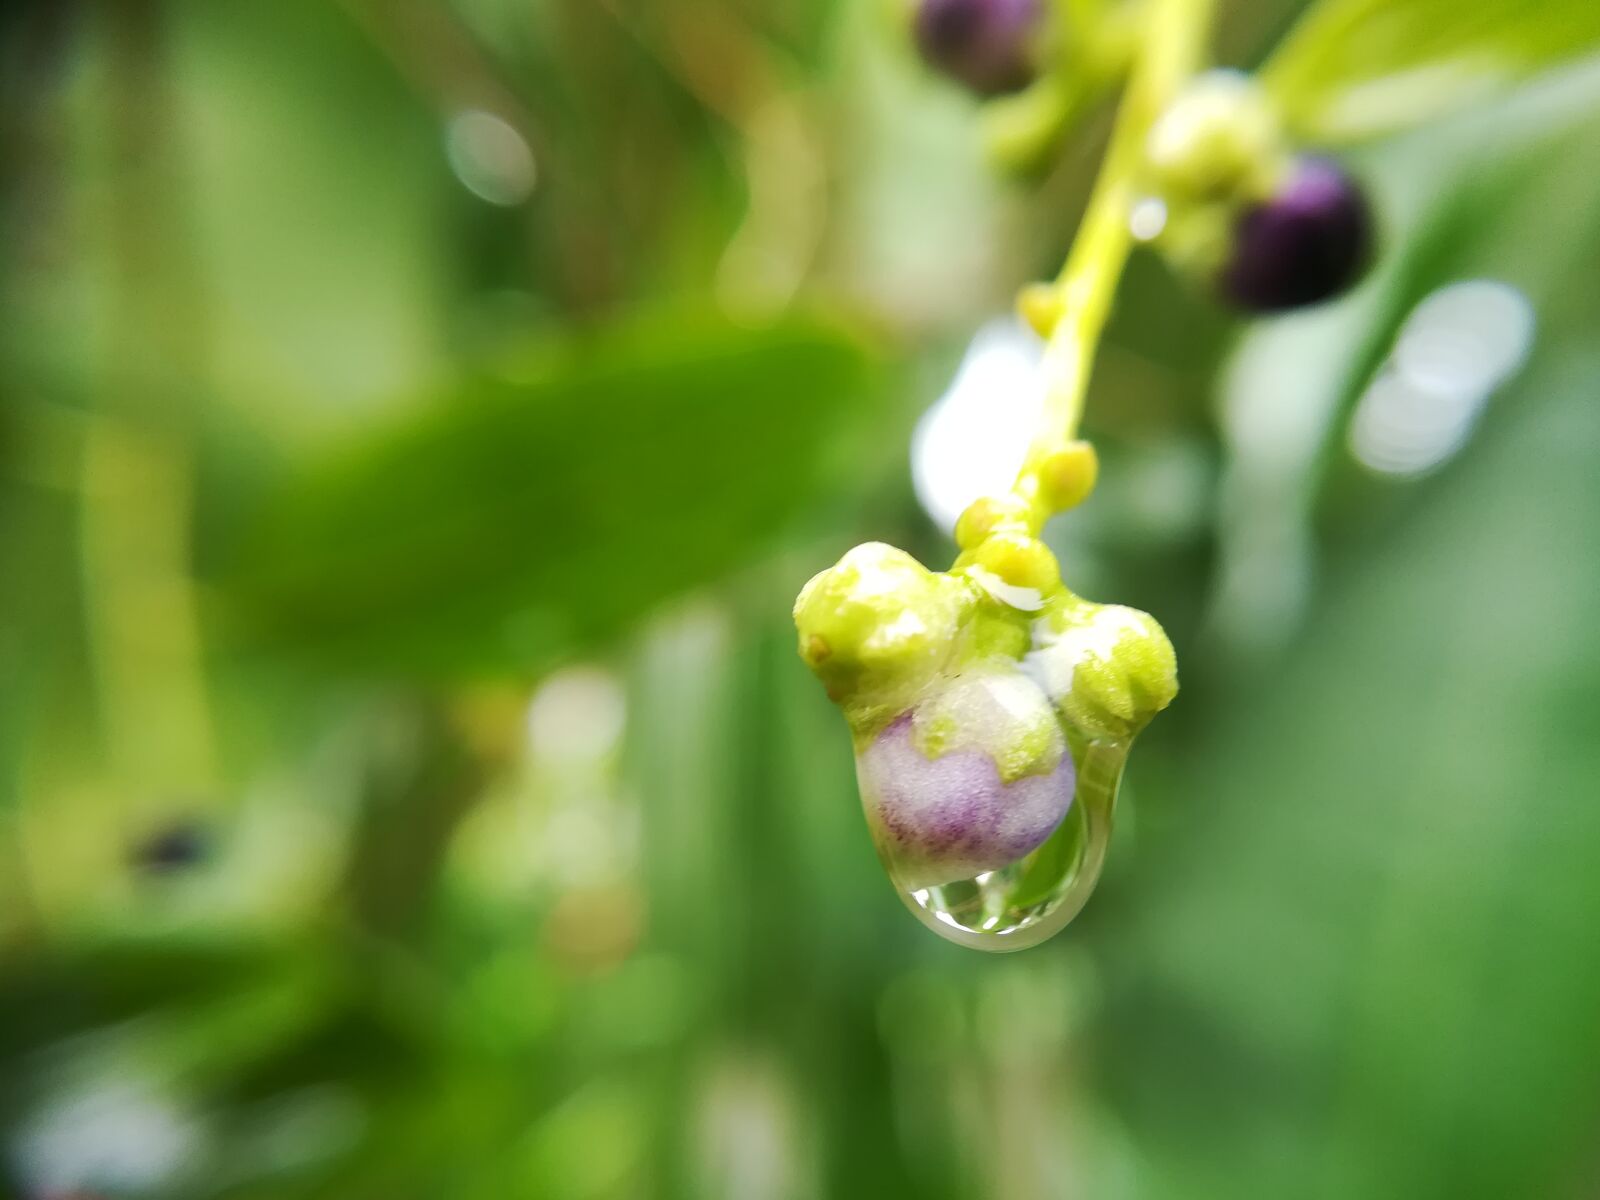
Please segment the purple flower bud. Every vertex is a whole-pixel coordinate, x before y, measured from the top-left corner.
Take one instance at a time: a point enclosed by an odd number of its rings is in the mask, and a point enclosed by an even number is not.
[[[1035,74],[1029,44],[1041,16],[1040,0],[922,0],[915,19],[915,39],[924,58],[932,66],[986,96],[1019,90],[1031,82]]]
[[[1232,254],[1220,278],[1222,292],[1240,308],[1261,312],[1285,310],[1318,303],[1334,296],[1353,283],[1366,266],[1373,238],[1370,208],[1360,187],[1337,165],[1325,159],[1310,158],[1299,161],[1288,179],[1272,198],[1242,213],[1234,229]]]
[[[930,759],[915,742],[910,714],[891,723],[858,757],[858,775],[864,804],[877,844],[897,882],[910,889],[941,885],[1005,867],[1041,846],[1061,823],[1073,802],[1076,780],[1072,755],[1063,749],[1058,763],[1048,773],[1023,776],[1003,783],[994,758],[979,748],[963,748]]]

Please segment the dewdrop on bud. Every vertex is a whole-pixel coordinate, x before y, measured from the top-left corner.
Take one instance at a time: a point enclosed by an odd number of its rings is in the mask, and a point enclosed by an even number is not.
[[[900,888],[914,892],[1003,870],[1033,853],[1059,828],[1073,801],[1076,769],[1052,706],[1039,687],[1018,669],[1001,669],[951,675],[938,681],[918,707],[896,718],[857,755],[857,770],[864,810],[882,859]]]
[[[941,936],[983,949],[1012,949],[1044,939],[1067,922],[1088,895],[1099,859],[1084,813],[1076,811],[1078,763],[1056,705],[1024,667],[1031,619],[1060,580],[1050,551],[1010,523],[1026,511],[998,502],[966,568],[949,573],[932,573],[903,552],[877,543],[858,547],[806,584],[794,609],[800,652],[843,712],[852,732],[862,807],[879,857],[907,906]]]

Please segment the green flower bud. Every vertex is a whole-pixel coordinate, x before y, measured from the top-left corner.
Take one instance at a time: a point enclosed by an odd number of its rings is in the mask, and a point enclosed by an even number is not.
[[[1003,530],[992,533],[974,549],[962,555],[956,567],[978,578],[980,584],[1002,601],[1028,612],[1041,608],[1046,597],[1060,588],[1059,567],[1054,555],[1045,544],[1025,531]]]
[[[973,551],[997,531],[1010,530],[1027,531],[1030,512],[1028,504],[1013,494],[996,497],[982,497],[976,500],[961,514],[954,531],[957,543],[963,550]]]
[[[1172,646],[1158,623],[1147,614],[1123,606],[1095,604],[1071,597],[1036,620],[1033,631],[1034,649],[1025,657],[1024,666],[1058,707],[1065,720],[1091,737],[1126,742],[1174,699],[1177,689],[1176,662]]]
[[[1146,148],[1150,184],[1169,201],[1181,204],[1255,199],[1269,194],[1286,165],[1287,158],[1277,114],[1254,80],[1237,72],[1220,70],[1201,75],[1162,115],[1151,128]]]
[[[1049,454],[1040,464],[1041,498],[1052,513],[1063,512],[1083,502],[1093,490],[1098,478],[1098,457],[1093,445],[1087,441],[1075,440],[1066,443]]]
[[[958,636],[977,599],[976,591],[964,581],[929,571],[907,553],[882,543],[867,543],[848,552],[836,565],[812,578],[800,593],[794,609],[800,654],[859,733],[907,709],[919,690],[945,667],[958,645]]]

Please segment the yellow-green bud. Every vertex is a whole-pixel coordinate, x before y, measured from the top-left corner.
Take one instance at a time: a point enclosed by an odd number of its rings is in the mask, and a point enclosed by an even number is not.
[[[991,573],[1008,587],[1030,589],[1044,596],[1056,590],[1060,583],[1059,567],[1054,555],[1040,540],[1024,532],[1016,531],[1000,531],[992,533],[964,558],[969,571],[975,569]]]
[[[1027,531],[1031,514],[1029,505],[1017,496],[1008,494],[1004,496],[980,498],[969,505],[958,520],[955,530],[956,543],[965,551],[974,550],[994,532],[1005,529]]]
[[[1093,444],[1081,440],[1067,443],[1044,458],[1039,467],[1040,497],[1050,511],[1058,513],[1076,506],[1084,501],[1092,491],[1098,478],[1098,459]]]
[[[1017,296],[1016,306],[1018,314],[1040,337],[1049,338],[1063,313],[1061,290],[1057,285],[1049,283],[1031,283],[1022,288]]]
[[[871,723],[879,712],[899,711],[918,688],[943,667],[957,645],[957,637],[976,597],[966,582],[929,571],[904,551],[879,542],[853,548],[833,567],[814,576],[801,591],[794,609],[800,655],[851,719]]]
[[[1175,697],[1177,689],[1176,661],[1172,646],[1158,623],[1147,614],[1123,606],[1095,604],[1072,598],[1035,622],[1034,649],[1025,657],[1027,667],[1069,722],[1092,737],[1123,741],[1131,738]]]
[[[1277,113],[1256,82],[1239,72],[1217,70],[1201,76],[1154,122],[1147,141],[1146,153],[1149,182],[1171,204],[1257,200],[1269,194],[1289,162]]]

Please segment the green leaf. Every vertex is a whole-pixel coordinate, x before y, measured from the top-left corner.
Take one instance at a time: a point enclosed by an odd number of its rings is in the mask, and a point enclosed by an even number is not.
[[[863,439],[885,412],[876,364],[858,340],[817,323],[793,323],[759,331],[707,324],[639,329],[571,347],[530,370],[464,381],[410,415],[298,472],[217,541],[231,551],[214,573],[227,618],[265,649],[388,674],[533,671],[600,641],[668,595],[707,582],[740,565],[855,463]]]
[[[1322,0],[1310,8],[1261,71],[1263,82],[1279,102],[1292,129],[1307,140],[1328,143],[1347,142],[1390,133],[1441,115],[1489,95],[1545,68],[1592,53],[1600,46],[1600,5],[1590,0],[1471,0]]]

